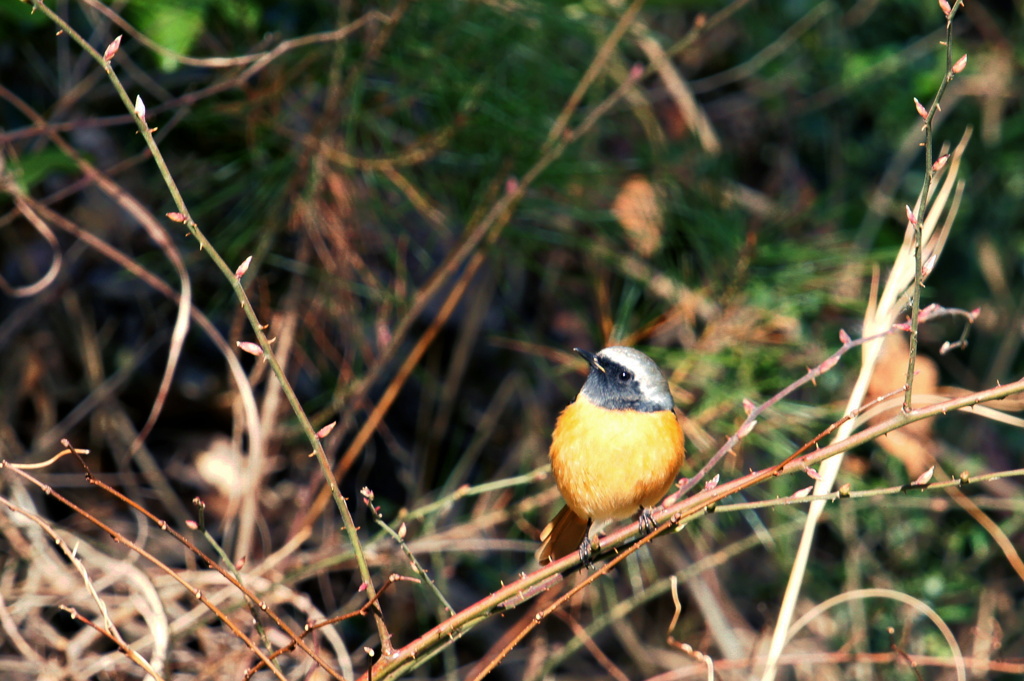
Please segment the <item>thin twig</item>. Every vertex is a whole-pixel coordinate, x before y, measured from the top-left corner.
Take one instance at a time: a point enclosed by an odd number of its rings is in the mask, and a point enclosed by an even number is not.
[[[908,211],[914,233],[914,251],[915,265],[914,280],[911,298],[909,352],[903,410],[908,412],[911,408],[916,359],[918,350],[918,333],[920,305],[923,288],[923,281],[925,277],[923,258],[922,224],[928,209],[932,181],[943,169],[944,164],[938,166],[933,160],[933,123],[935,115],[941,108],[940,103],[947,86],[952,80],[955,74],[952,56],[952,22],[962,5],[964,0],[955,0],[950,11],[946,14],[946,38],[945,42],[946,64],[946,72],[926,113],[923,128],[924,135],[925,173],[915,212]],[[914,99],[920,111],[921,105]]]

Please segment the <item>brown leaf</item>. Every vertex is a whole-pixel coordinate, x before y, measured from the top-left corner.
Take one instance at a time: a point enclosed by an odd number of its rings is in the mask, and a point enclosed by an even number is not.
[[[649,257],[661,247],[664,229],[664,214],[658,191],[645,176],[633,175],[624,182],[613,202],[611,211],[624,230],[633,248],[644,257]]]
[[[878,438],[877,444],[904,464],[910,476],[916,478],[934,464],[934,452],[937,447],[932,434],[933,419],[926,419],[912,423]],[[906,383],[907,363],[909,359],[909,346],[904,334],[890,334],[886,339],[868,389],[867,401],[901,389]],[[918,354],[915,363],[914,396],[935,395],[939,393],[937,366],[931,358]],[[901,390],[887,402],[890,407],[871,420],[875,422],[889,418],[902,406],[904,394]]]

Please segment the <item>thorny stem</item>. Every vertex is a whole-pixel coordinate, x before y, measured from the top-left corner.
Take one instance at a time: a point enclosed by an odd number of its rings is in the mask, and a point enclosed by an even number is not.
[[[916,210],[911,221],[914,232],[915,273],[911,300],[909,350],[905,392],[902,410],[908,413],[911,409],[913,384],[918,346],[918,333],[920,305],[924,277],[923,264],[922,222],[925,218],[932,181],[942,168],[933,168],[933,123],[936,113],[941,110],[940,103],[947,86],[954,76],[952,52],[952,21],[963,4],[963,0],[956,0],[947,15],[945,47],[946,51],[946,72],[925,117],[923,128],[924,135],[925,171],[922,187],[917,203]]]

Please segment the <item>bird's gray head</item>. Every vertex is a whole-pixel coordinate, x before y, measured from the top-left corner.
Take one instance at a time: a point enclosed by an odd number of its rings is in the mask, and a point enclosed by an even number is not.
[[[648,412],[673,410],[673,402],[667,381],[654,361],[643,353],[633,348],[613,345],[600,351],[596,355],[580,349],[573,349],[590,364],[589,374],[580,393],[594,404],[607,409],[625,409]]]

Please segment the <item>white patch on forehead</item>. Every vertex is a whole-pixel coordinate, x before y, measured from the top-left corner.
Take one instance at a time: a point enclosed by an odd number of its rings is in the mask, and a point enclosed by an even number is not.
[[[660,370],[652,359],[640,351],[633,348],[621,346],[612,346],[604,349],[597,353],[597,358],[604,358],[621,365],[635,374],[640,383],[648,382],[653,384],[664,382],[664,378]]]

